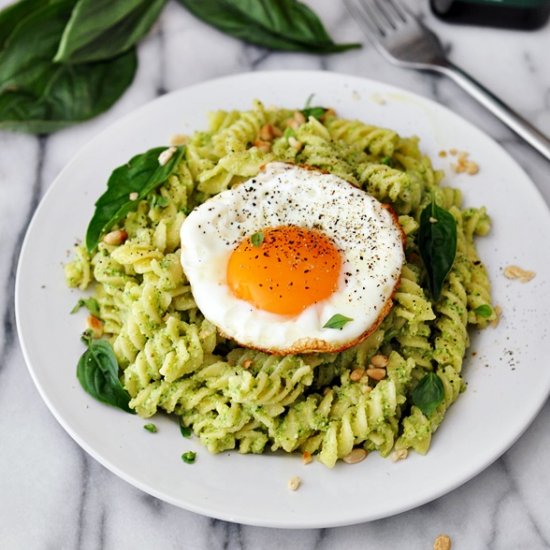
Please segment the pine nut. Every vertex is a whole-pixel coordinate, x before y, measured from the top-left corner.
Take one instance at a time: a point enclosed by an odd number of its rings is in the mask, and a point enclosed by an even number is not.
[[[295,491],[299,488],[301,484],[301,478],[297,476],[293,476],[288,482],[288,487],[291,491]]]
[[[293,119],[300,125],[306,122],[306,118],[305,118],[304,114],[299,111],[295,111],[293,115]]]
[[[381,368],[385,368],[388,364],[389,361],[387,356],[380,354],[376,354],[378,355],[375,355],[371,358],[370,363],[375,367]]]
[[[535,277],[535,272],[525,270],[520,267],[516,265],[510,265],[505,268],[503,272],[504,276],[509,279],[518,279],[524,283],[529,281]]]
[[[401,450],[396,450],[392,452],[391,457],[391,461],[395,462],[406,459],[408,455],[408,450],[406,449],[399,449]]]
[[[378,381],[383,379],[386,375],[386,370],[382,368],[369,368],[366,370],[366,374],[371,378]]]
[[[367,454],[367,450],[360,448],[355,448],[347,455],[342,459],[345,463],[350,464],[354,464],[362,461],[366,458]]]
[[[104,325],[102,321],[93,315],[89,315],[86,320],[86,325],[88,330],[90,330],[94,339],[98,339],[102,337],[104,330]]]
[[[267,153],[271,151],[271,146],[270,142],[261,140],[262,139],[257,139],[259,140],[254,141],[253,144],[256,148],[263,152]]]
[[[355,382],[359,381],[363,376],[365,372],[365,368],[356,368],[351,372],[350,376],[350,380],[351,380]]]
[[[440,535],[434,540],[433,550],[451,550],[451,540],[449,536],[445,535]]]
[[[176,147],[173,146],[161,152],[158,158],[158,163],[162,166],[166,165],[176,151]]]
[[[302,455],[302,461],[304,465],[310,464],[312,461],[313,460],[312,457],[311,453],[308,451],[304,451]]]
[[[103,238],[103,242],[110,245],[119,245],[123,243],[128,237],[128,233],[123,230],[115,230],[106,234]]]
[[[252,360],[250,359],[245,359],[247,360],[243,361],[242,366],[244,369],[249,369],[252,364]]]

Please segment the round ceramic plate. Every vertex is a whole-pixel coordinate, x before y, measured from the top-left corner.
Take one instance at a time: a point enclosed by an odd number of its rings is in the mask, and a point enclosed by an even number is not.
[[[36,212],[22,250],[17,277],[16,306],[19,333],[26,360],[40,394],[66,431],[92,456],[126,481],[165,501],[208,516],[254,525],[298,528],[345,525],[392,515],[439,497],[473,477],[501,455],[527,427],[545,401],[550,385],[550,370],[546,365],[550,350],[546,319],[550,301],[545,282],[550,279],[545,239],[550,233],[550,216],[544,202],[531,181],[505,151],[482,132],[442,106],[408,92],[373,81],[326,72],[271,72],[244,74],[196,85],[160,98],[119,121],[87,145],[59,175]],[[469,388],[450,410],[425,457],[412,453],[407,460],[395,463],[374,453],[359,465],[338,464],[332,471],[317,463],[304,466],[298,456],[221,454],[212,456],[195,440],[182,439],[177,424],[168,418],[154,419],[160,431],[153,436],[143,429],[144,420],[95,401],[81,389],[74,373],[83,348],[79,339],[85,314],[69,315],[79,293],[66,289],[62,267],[76,239],[83,237],[96,199],[104,190],[111,171],[137,153],[168,142],[170,135],[207,128],[207,112],[218,109],[249,109],[255,97],[270,105],[300,108],[313,92],[316,104],[333,107],[339,115],[393,128],[403,135],[419,135],[422,149],[447,175],[444,183],[461,188],[467,206],[486,205],[494,222],[490,236],[478,240],[479,251],[490,272],[495,303],[503,308],[501,324],[474,335],[463,368]],[[451,169],[452,157],[440,158],[437,152],[454,148],[465,151],[481,166],[477,176],[455,175]],[[536,278],[526,284],[504,278],[502,269],[511,263],[536,272]],[[195,465],[185,465],[179,456],[188,449],[198,452]],[[287,481],[298,474],[303,484],[297,492],[288,490]]]

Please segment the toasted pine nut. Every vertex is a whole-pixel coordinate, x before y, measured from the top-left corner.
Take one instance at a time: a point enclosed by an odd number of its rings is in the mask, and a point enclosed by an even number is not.
[[[293,115],[294,120],[300,125],[306,122],[306,118],[305,118],[304,114],[299,111],[295,111]]]
[[[378,381],[383,379],[386,375],[386,370],[382,368],[369,368],[366,370],[366,374],[371,378]]]
[[[406,459],[408,455],[408,450],[406,449],[402,449],[400,450],[396,450],[392,452],[391,457],[391,461],[395,462]]]
[[[293,129],[296,130],[299,126],[298,122],[292,118],[285,121],[285,126]]]
[[[367,450],[360,448],[355,448],[347,455],[342,459],[345,463],[350,464],[354,464],[362,461],[366,458],[367,454]]]
[[[172,146],[167,149],[161,152],[158,158],[158,161],[161,166],[163,166],[168,163],[168,162],[176,151],[176,147]]]
[[[297,476],[293,476],[288,482],[288,487],[291,491],[295,491],[299,488],[301,484],[301,478]]]
[[[186,144],[188,141],[188,137],[182,134],[175,134],[170,137],[169,141],[170,145],[177,146]]]
[[[128,237],[128,233],[123,230],[115,230],[106,234],[103,238],[103,242],[110,245],[119,245],[123,243]]]
[[[451,550],[451,540],[449,536],[445,535],[440,535],[434,540],[433,550]]]
[[[252,360],[250,359],[245,359],[247,360],[243,361],[242,366],[244,369],[248,369],[252,364]]]
[[[252,143],[258,149],[265,153],[270,152],[271,148],[271,146],[270,142],[258,139]]]
[[[275,128],[270,124],[266,124],[260,129],[259,133],[259,137],[261,140],[268,141],[272,141],[275,136]]]
[[[510,265],[505,268],[503,272],[504,276],[509,279],[518,279],[524,283],[529,281],[535,277],[535,272],[525,270],[520,267],[516,265]]]
[[[385,368],[388,364],[389,360],[387,356],[380,354],[376,354],[378,355],[375,355],[371,358],[370,363],[375,367],[381,368]]]
[[[86,320],[86,326],[92,333],[93,338],[96,339],[100,338],[103,334],[104,330],[104,325],[102,321],[93,315],[89,315]]]
[[[350,376],[350,380],[351,380],[355,382],[359,381],[363,376],[365,372],[365,368],[356,368],[351,372]]]

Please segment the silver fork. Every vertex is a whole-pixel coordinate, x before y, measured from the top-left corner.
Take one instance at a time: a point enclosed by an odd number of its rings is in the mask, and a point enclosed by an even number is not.
[[[451,78],[467,92],[496,116],[505,124],[550,161],[550,139],[533,126],[477,81],[447,59],[443,48],[437,36],[419,20],[395,0],[345,0],[346,5],[352,16],[362,24],[368,38],[380,53],[392,63],[405,68],[434,71]]]

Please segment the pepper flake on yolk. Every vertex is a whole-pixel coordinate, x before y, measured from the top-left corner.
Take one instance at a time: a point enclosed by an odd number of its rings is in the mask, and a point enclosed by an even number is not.
[[[337,288],[342,264],[341,254],[331,240],[319,231],[295,226],[280,226],[262,230],[263,239],[259,246],[255,245],[250,237],[243,239],[230,256],[227,267],[227,282],[235,296],[250,303],[258,309],[282,315],[296,315],[308,307],[331,296]]]

